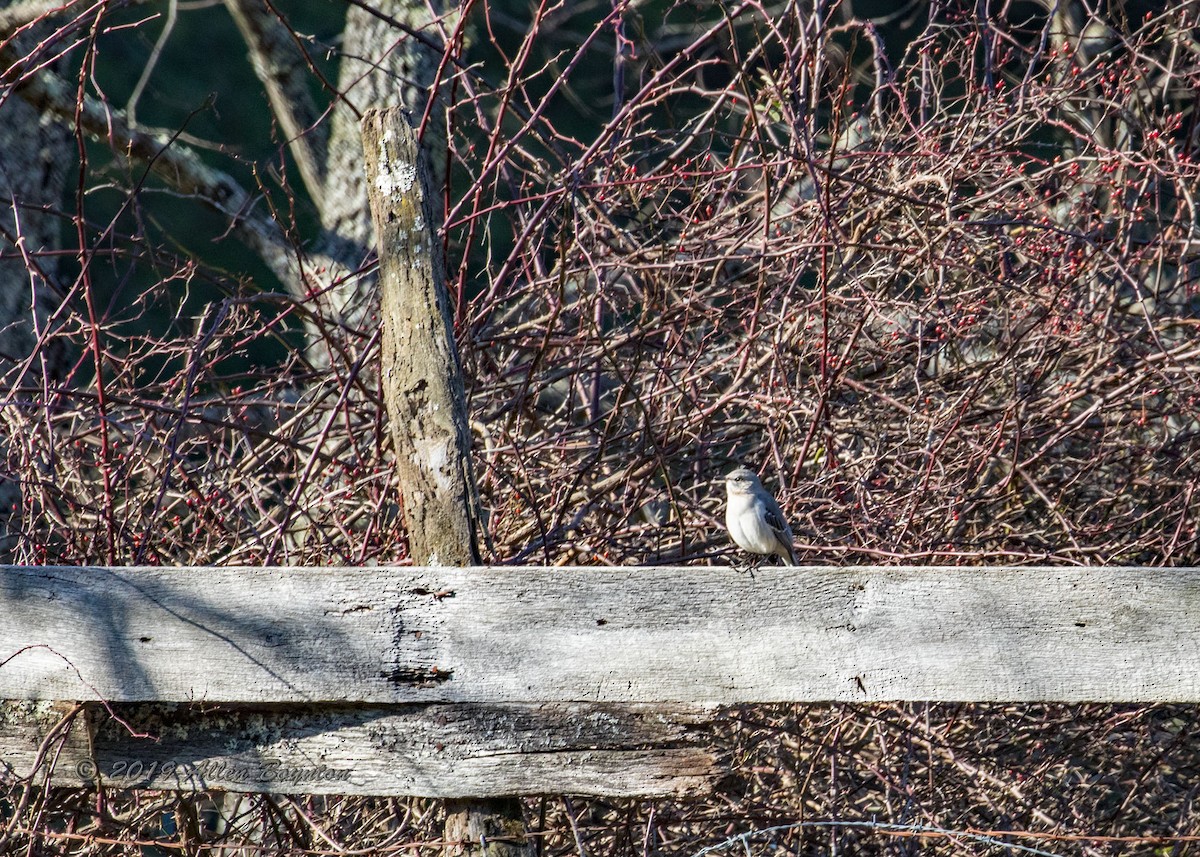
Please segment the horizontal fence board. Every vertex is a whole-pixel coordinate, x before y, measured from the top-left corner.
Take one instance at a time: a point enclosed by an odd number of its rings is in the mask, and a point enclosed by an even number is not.
[[[232,708],[227,706],[158,704],[89,705],[56,740],[45,741],[72,705],[10,701],[0,706],[1,771],[66,787],[101,782],[109,787],[317,794],[407,795],[443,798],[553,794],[604,796],[688,796],[706,793],[723,771],[713,753],[702,744],[698,727],[710,720],[710,711],[682,706],[507,705],[309,706]]]
[[[7,568],[0,568],[0,698],[186,702],[538,703],[555,702],[714,704],[783,701],[959,700],[972,701],[1200,701],[1200,576],[1195,569],[1105,568],[763,568],[751,573],[720,567],[646,568]]]

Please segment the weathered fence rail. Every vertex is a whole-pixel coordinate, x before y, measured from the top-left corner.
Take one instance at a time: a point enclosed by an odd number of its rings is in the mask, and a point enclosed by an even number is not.
[[[657,796],[706,793],[722,769],[715,753],[704,745],[702,727],[712,712],[683,705],[629,706],[557,705],[252,706],[160,704],[88,704],[62,739],[46,754],[46,741],[72,706],[11,702],[0,708],[0,758],[14,775],[27,776],[42,761],[54,761],[53,780],[60,785],[85,784],[99,779],[113,787],[321,794],[408,795],[448,798],[564,793],[604,796]]]
[[[751,702],[923,700],[1002,701],[1200,701],[1200,572],[1194,569],[1110,568],[765,568],[750,573],[727,568],[66,568],[0,567],[0,699],[8,699],[0,734],[5,759],[15,772],[33,763],[71,702],[93,702],[60,747],[69,773],[129,780],[125,785],[448,796],[553,792],[648,795],[701,792],[720,772],[719,759],[696,734],[715,706]]]

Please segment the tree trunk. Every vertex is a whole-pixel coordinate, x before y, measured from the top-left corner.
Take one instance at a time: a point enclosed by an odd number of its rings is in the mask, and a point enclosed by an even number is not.
[[[69,129],[56,122],[43,122],[36,109],[18,98],[7,97],[0,101],[0,199],[5,203],[0,224],[0,563],[20,560],[15,552],[20,538],[22,497],[18,468],[9,465],[21,452],[10,447],[9,437],[19,443],[24,432],[14,409],[26,409],[38,401],[45,407],[52,385],[61,378],[65,355],[60,341],[44,339],[54,312],[60,301],[55,252],[60,246],[61,217],[56,214],[63,194],[67,165],[74,162]]]
[[[434,92],[433,85],[442,52],[410,36],[405,38],[388,19],[420,33],[435,44],[441,44],[440,30],[434,23],[444,12],[443,2],[415,3],[410,0],[389,0],[375,4],[380,16],[353,5],[348,11],[344,29],[338,87],[345,96],[334,102],[325,165],[325,185],[317,200],[324,233],[350,245],[373,249],[376,245],[362,164],[364,156],[359,121],[370,108],[403,107],[419,120]],[[373,329],[379,299],[372,276],[349,276],[337,281],[328,296],[334,316],[353,328]],[[366,259],[344,260],[352,272]],[[441,125],[435,116],[429,124],[435,128]]]

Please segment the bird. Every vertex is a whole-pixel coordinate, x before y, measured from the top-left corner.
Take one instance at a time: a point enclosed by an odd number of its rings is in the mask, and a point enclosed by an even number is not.
[[[747,467],[738,467],[726,476],[727,503],[725,521],[732,541],[743,550],[761,556],[779,556],[785,565],[797,566],[793,534],[777,502],[763,487],[757,475]]]

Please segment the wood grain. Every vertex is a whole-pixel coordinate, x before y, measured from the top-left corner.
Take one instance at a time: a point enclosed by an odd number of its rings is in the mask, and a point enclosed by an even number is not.
[[[0,698],[58,700],[364,703],[462,702],[492,704],[557,702],[717,704],[751,702],[852,700],[1081,701],[1200,701],[1200,575],[1193,569],[1107,568],[766,568],[750,574],[726,568],[53,568],[9,567],[0,571]]]

